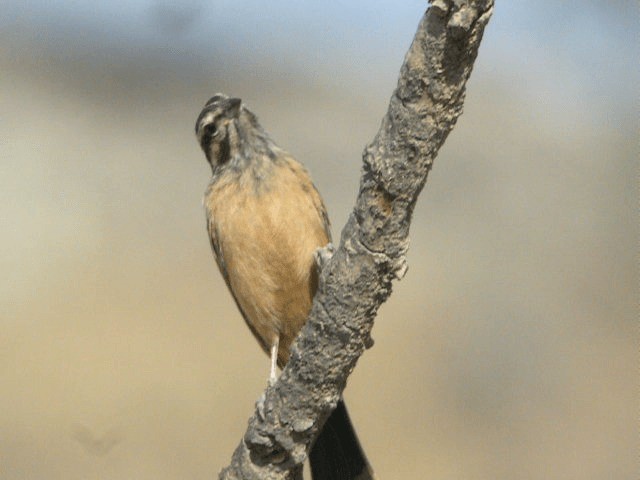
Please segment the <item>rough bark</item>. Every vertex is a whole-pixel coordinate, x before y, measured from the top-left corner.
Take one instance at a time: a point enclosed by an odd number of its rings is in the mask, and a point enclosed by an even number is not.
[[[309,318],[294,346],[290,360],[276,384],[266,389],[251,418],[245,435],[233,455],[231,464],[220,473],[219,479],[299,479],[310,446],[342,394],[347,379],[365,349],[372,345],[370,334],[378,308],[390,296],[393,279],[401,279],[407,269],[406,256],[410,223],[416,200],[424,185],[436,154],[462,112],[466,82],[472,70],[484,29],[493,11],[493,0],[431,0],[431,6],[422,19],[401,69],[398,84],[376,137],[365,149],[359,195],[334,253],[326,250],[318,255],[321,271],[319,285]]]

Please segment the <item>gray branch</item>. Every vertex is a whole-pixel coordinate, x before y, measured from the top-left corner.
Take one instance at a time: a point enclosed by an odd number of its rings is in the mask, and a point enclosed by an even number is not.
[[[249,422],[247,431],[233,455],[232,463],[220,473],[219,479],[301,479],[303,463],[311,445],[340,398],[349,376],[363,352],[372,345],[370,334],[378,308],[389,297],[393,280],[402,278],[407,269],[406,256],[410,223],[417,198],[423,187],[438,151],[462,112],[466,82],[470,75],[484,30],[493,10],[493,0],[431,0],[431,5],[422,19],[401,69],[398,84],[376,137],[363,153],[363,169],[357,202],[342,232],[339,246],[334,253],[325,250],[317,256],[321,270],[319,285],[310,315],[293,348],[290,360],[276,384],[266,390]]]

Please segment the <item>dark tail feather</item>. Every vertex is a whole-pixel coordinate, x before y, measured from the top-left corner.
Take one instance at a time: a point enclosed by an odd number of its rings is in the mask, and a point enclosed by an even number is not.
[[[374,480],[374,475],[362,449],[351,422],[344,402],[340,401],[326,422],[310,453],[310,463],[313,480]]]

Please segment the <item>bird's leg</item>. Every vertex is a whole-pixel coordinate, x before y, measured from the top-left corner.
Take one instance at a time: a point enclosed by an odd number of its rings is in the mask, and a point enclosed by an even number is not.
[[[274,385],[277,380],[276,368],[277,370],[277,362],[279,346],[279,337],[276,337],[271,347],[271,363],[269,381],[269,385]]]

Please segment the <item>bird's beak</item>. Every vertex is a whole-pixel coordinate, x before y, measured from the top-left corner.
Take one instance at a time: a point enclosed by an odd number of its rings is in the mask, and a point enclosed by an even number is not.
[[[231,98],[226,101],[228,105],[227,111],[229,112],[229,116],[233,117],[237,117],[241,108],[242,102],[243,101],[239,98]]]

